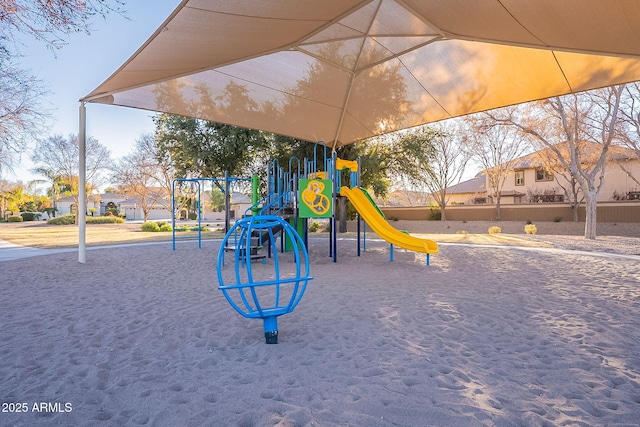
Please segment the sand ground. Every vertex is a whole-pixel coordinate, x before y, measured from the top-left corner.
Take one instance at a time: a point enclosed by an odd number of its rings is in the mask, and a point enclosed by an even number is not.
[[[279,344],[265,345],[261,320],[243,318],[231,308],[217,288],[216,263],[219,241],[206,241],[201,250],[193,243],[185,243],[172,252],[170,243],[98,249],[88,252],[86,264],[79,264],[73,251],[0,262],[0,403],[0,426],[129,425],[174,426],[636,426],[640,415],[640,260],[637,237],[610,235],[595,240],[601,247],[569,247],[582,237],[557,234],[514,237],[530,244],[446,242],[444,232],[439,252],[426,267],[424,255],[398,250],[390,263],[388,244],[370,238],[365,252],[358,258],[354,239],[350,235],[339,241],[337,264],[328,255],[328,241],[324,235],[312,236],[309,254],[311,281],[296,310],[279,318]],[[274,269],[272,261],[253,265],[257,269]],[[283,256],[281,265],[291,267],[291,257]]]

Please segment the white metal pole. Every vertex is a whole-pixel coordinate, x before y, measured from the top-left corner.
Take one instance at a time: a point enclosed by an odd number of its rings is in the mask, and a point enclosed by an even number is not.
[[[79,133],[78,137],[79,147],[79,188],[77,216],[78,220],[79,233],[78,254],[80,263],[86,263],[86,109],[84,101],[80,101],[79,114]]]

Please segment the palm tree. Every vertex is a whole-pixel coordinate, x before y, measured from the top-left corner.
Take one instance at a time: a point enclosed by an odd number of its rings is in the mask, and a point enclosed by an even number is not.
[[[57,211],[57,201],[59,193],[59,187],[63,178],[54,170],[49,168],[43,167],[39,167],[31,170],[34,173],[43,176],[51,183],[50,193],[52,200],[52,207]]]

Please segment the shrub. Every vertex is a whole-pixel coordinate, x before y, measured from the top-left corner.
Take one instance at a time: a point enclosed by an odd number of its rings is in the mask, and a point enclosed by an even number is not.
[[[524,228],[526,234],[536,234],[537,232],[537,227],[533,224],[526,224]]]
[[[321,228],[321,224],[319,222],[315,221],[313,221],[309,226],[309,232],[316,232]]]
[[[431,220],[441,220],[441,215],[442,215],[440,210],[435,210],[431,209],[430,212],[428,219]]]
[[[18,215],[11,215],[13,216],[9,216],[7,219],[8,222],[23,222],[24,220],[22,216]]]
[[[145,232],[159,232],[160,230],[160,228],[157,223],[153,222],[144,222],[142,225],[142,231]]]
[[[395,216],[391,216],[387,218],[389,221],[399,221],[399,218]]]
[[[160,221],[156,221],[156,222],[160,228],[161,227],[165,225],[169,223],[166,221],[162,221],[162,220]]]
[[[526,222],[526,224],[532,224],[532,221],[528,219]]]
[[[86,224],[101,224],[124,223],[123,219],[117,217],[105,215],[106,216],[100,216],[94,217],[90,216],[86,216],[85,219]],[[47,224],[54,225],[75,225],[75,214],[67,214],[58,217],[47,220]]]
[[[47,224],[56,225],[71,225],[75,224],[75,214],[67,214],[58,217],[47,220]]]
[[[195,231],[208,232],[211,230],[206,226],[200,226],[202,227],[194,226],[186,226],[184,227],[178,227],[174,230],[177,231],[183,231],[188,232]]]
[[[192,212],[191,214],[190,212],[188,216],[190,220],[197,220],[198,216],[197,214]]]
[[[563,217],[561,216],[557,216],[553,219],[554,220],[552,221],[557,223],[562,221],[563,219]]]
[[[167,223],[163,221],[165,223],[161,225],[160,226],[160,222],[158,222],[159,226],[159,231],[162,232],[171,232],[172,230],[172,226]]]
[[[48,207],[43,209],[43,212],[48,213],[46,214],[50,217],[55,217],[55,212],[59,211],[57,209],[57,208],[52,207]]]
[[[21,212],[20,215],[23,219],[25,221],[35,221],[40,219],[41,213],[39,212]]]
[[[89,216],[87,217],[86,218],[86,223],[89,224],[105,224],[114,223],[118,224],[126,222],[122,218],[113,216],[99,216],[97,217]]]
[[[493,226],[488,229],[489,234],[500,234],[501,232],[501,228],[497,226]]]

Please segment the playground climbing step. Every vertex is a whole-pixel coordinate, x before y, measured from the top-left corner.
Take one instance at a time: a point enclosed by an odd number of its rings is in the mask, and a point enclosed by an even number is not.
[[[261,246],[252,246],[250,247],[249,256],[250,261],[254,261],[266,259],[266,255],[258,253],[259,249],[261,249]],[[238,248],[234,246],[228,246],[224,248],[225,252],[235,252]]]

